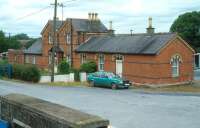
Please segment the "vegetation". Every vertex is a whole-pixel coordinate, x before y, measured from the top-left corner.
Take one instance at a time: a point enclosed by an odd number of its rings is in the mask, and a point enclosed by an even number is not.
[[[81,72],[92,73],[97,71],[97,66],[95,62],[93,61],[88,61],[90,62],[83,63],[80,68],[80,70]]]
[[[20,42],[18,41],[17,40],[15,37],[6,37],[4,32],[2,31],[0,31],[0,53],[3,52],[5,52],[9,49],[19,49],[21,46]]]
[[[69,74],[70,70],[70,67],[69,62],[68,64],[66,60],[63,60],[63,62],[62,60],[58,66],[58,73],[61,74]]]
[[[0,66],[8,64],[8,60],[2,59],[0,59]]]
[[[176,32],[185,40],[195,49],[198,51],[200,51],[200,42],[199,44],[200,40],[200,12],[195,11],[193,12],[189,12],[179,16],[174,22],[171,27],[170,30],[172,32]]]
[[[74,77],[75,81],[80,81],[80,70],[78,69],[70,69],[70,72],[74,73]]]
[[[13,78],[26,81],[33,82],[38,82],[40,79],[40,75],[41,77],[39,69],[35,66],[33,65],[26,65],[14,64],[13,67]]]

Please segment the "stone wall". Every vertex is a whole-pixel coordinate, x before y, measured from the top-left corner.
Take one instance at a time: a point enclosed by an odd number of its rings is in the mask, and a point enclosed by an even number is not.
[[[109,124],[109,121],[101,118],[100,117],[88,114],[66,107],[56,104],[55,104],[35,98],[29,96],[17,94],[9,94],[9,95],[2,97],[1,98],[1,119],[8,121],[11,123],[12,128],[16,128],[16,126],[24,128],[107,128]]]

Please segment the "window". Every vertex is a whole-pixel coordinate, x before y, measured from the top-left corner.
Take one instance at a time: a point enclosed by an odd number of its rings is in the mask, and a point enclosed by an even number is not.
[[[51,53],[49,56],[49,57],[48,61],[50,66],[52,59]]]
[[[86,54],[81,54],[81,64],[85,63],[87,60]]]
[[[29,63],[29,56],[27,55],[25,55],[25,63]]]
[[[48,36],[49,40],[49,44],[53,44],[53,39],[51,34],[50,32]]]
[[[32,58],[32,64],[36,64],[36,57],[34,55]]]
[[[72,34],[68,33],[66,35],[66,40],[67,44],[71,44],[71,35]]]
[[[71,66],[71,56],[69,55],[67,55],[66,58],[67,63]]]
[[[104,60],[105,58],[103,54],[100,54],[99,57],[99,61],[98,68],[99,66],[99,71],[104,71]]]
[[[180,71],[178,70],[180,70],[179,66],[180,68],[180,62],[182,61],[180,56],[178,55],[174,55],[171,59],[172,73],[172,77],[178,77],[180,73]]]

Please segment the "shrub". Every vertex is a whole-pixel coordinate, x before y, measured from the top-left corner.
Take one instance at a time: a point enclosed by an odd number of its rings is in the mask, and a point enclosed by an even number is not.
[[[0,59],[0,66],[2,66],[8,64],[8,61],[5,59]]]
[[[92,73],[97,71],[97,66],[95,62],[93,61],[88,61],[90,62],[83,63],[80,68],[80,71],[88,73]]]
[[[65,60],[61,61],[61,62],[58,66],[58,72],[61,74],[68,74],[70,71],[70,67],[69,63],[66,62],[66,60]]]
[[[69,72],[74,73],[74,77],[75,81],[80,81],[80,70],[78,69],[71,69],[71,71]]]
[[[40,75],[41,77],[39,69],[35,66],[33,65],[26,65],[14,64],[13,67],[13,78],[14,78],[26,81],[33,82],[38,82],[40,79]]]

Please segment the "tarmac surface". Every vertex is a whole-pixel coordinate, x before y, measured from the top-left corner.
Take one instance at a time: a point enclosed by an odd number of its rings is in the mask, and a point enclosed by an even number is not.
[[[200,96],[196,95],[188,95],[180,94],[182,95],[170,94],[156,94],[137,92],[132,89],[126,90],[115,90],[99,88],[75,87],[58,87],[44,86],[35,84],[17,83],[5,81],[0,80],[0,95],[5,95],[11,93],[18,93],[27,95],[39,98],[55,103],[59,104],[92,114],[97,115],[110,120],[112,128],[200,128]]]

